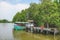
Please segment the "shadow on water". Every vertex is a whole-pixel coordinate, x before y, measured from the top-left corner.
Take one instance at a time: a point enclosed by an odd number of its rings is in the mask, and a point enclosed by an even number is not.
[[[34,34],[29,32],[21,31],[15,31],[13,32],[15,40],[60,40],[60,35],[54,35],[56,36],[52,35],[39,34]]]

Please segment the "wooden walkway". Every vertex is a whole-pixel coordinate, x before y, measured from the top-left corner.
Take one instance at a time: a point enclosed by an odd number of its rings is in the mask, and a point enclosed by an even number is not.
[[[34,27],[29,29],[32,29],[30,30],[31,32],[40,33],[49,33],[47,34],[52,33],[56,34],[60,32],[55,28],[45,28],[41,29],[40,27]]]

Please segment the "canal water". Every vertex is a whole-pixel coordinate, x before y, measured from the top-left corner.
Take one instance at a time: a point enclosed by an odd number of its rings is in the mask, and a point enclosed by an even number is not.
[[[12,23],[0,23],[0,40],[60,40],[60,35],[54,35],[56,36],[50,35],[38,34],[34,34],[29,32],[21,31],[13,30],[14,26],[14,24]]]

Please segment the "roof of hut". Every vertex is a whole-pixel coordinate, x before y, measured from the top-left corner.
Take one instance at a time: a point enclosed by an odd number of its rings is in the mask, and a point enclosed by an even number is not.
[[[33,22],[33,20],[28,20],[28,22]]]

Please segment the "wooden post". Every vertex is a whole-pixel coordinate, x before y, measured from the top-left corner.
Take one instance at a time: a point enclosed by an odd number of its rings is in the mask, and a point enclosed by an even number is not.
[[[54,29],[54,37],[56,33],[56,29]]]
[[[54,40],[57,40],[55,39],[56,29],[54,29],[54,30]]]
[[[49,28],[48,22],[47,24],[47,29]],[[47,35],[48,33],[48,29],[47,31]]]

